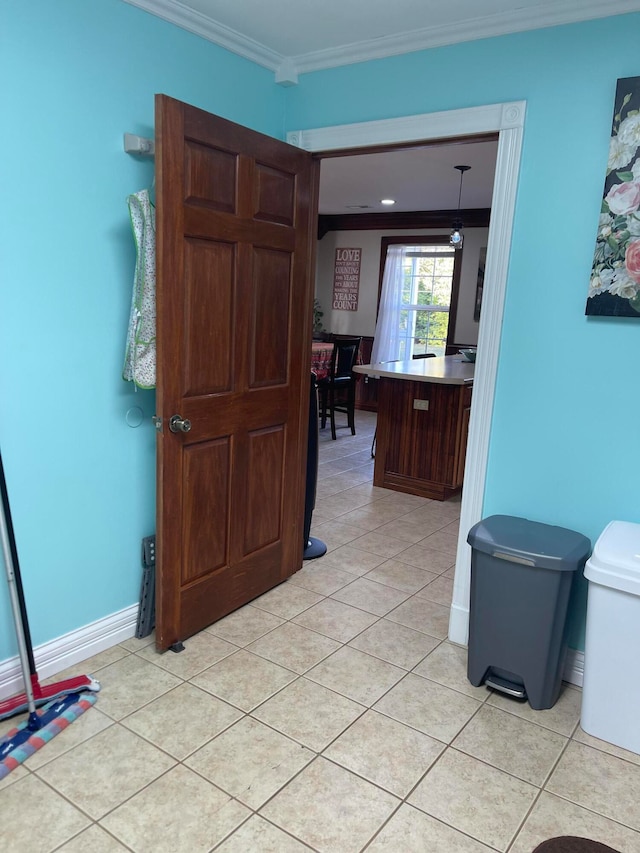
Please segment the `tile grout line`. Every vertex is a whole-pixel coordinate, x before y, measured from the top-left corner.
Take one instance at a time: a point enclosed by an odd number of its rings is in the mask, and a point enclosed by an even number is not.
[[[323,662],[328,660],[333,655],[345,648],[354,649],[354,647],[349,644],[385,619],[392,624],[397,625],[402,625],[402,623],[398,623],[386,618],[396,609],[417,596],[421,592],[431,583],[443,577],[450,568],[446,569],[442,572],[437,573],[437,576],[418,590],[413,592],[409,592],[392,587],[378,581],[365,577],[370,572],[375,571],[375,567],[367,572],[359,575],[353,575],[353,579],[348,581],[341,587],[329,594],[323,593],[319,593],[314,590],[306,590],[320,596],[319,601],[303,610],[289,618],[284,617],[280,615],[256,606],[256,609],[269,614],[283,620],[280,624],[270,629],[245,645],[239,646],[232,642],[224,638],[210,632],[212,636],[224,641],[235,647],[232,651],[229,652],[209,666],[206,666],[202,669],[186,678],[170,670],[160,666],[156,661],[150,660],[139,654],[142,649],[130,650],[122,646],[126,653],[121,660],[133,654],[147,663],[151,663],[158,669],[164,673],[168,673],[179,680],[180,682],[146,703],[142,706],[124,716],[119,720],[114,719],[105,713],[105,715],[111,722],[107,728],[117,725],[140,738],[165,754],[174,762],[172,766],[162,773],[155,779],[147,783],[138,791],[133,794],[128,798],[105,814],[109,814],[150,786],[156,781],[169,773],[178,766],[182,766],[199,776],[216,789],[224,793],[225,796],[230,798],[227,802],[234,801],[240,803],[241,801],[221,788],[202,774],[192,768],[188,767],[184,762],[186,761],[199,750],[216,739],[219,736],[223,734],[237,723],[247,718],[257,720],[251,715],[259,708],[271,699],[287,688],[294,684],[302,678],[306,678],[307,674],[316,666]],[[124,725],[124,721],[143,708],[146,708],[159,698],[176,690],[183,684],[187,684],[206,693],[238,711],[241,715],[238,720],[231,722],[202,744],[181,759],[177,759],[164,749],[147,740],[144,735],[139,735]],[[455,687],[451,687],[426,676],[415,672],[415,669],[422,664],[425,660],[445,643],[447,642],[446,638],[432,638],[437,641],[437,645],[421,658],[412,668],[407,670],[403,667],[379,657],[371,652],[360,649],[355,649],[362,654],[366,654],[373,659],[394,666],[403,671],[403,673],[397,682],[388,688],[373,702],[369,705],[364,705],[360,702],[332,688],[320,685],[338,696],[346,698],[350,701],[362,707],[362,710],[355,719],[351,721],[347,727],[334,737],[318,752],[314,749],[305,746],[312,754],[312,758],[295,774],[290,779],[283,783],[273,795],[269,798],[257,809],[253,809],[243,804],[242,805],[249,809],[249,814],[233,829],[228,833],[209,850],[220,848],[234,833],[248,822],[254,815],[258,815],[261,819],[265,821],[290,837],[313,850],[315,849],[309,843],[298,838],[289,831],[284,829],[261,815],[259,813],[262,808],[275,797],[296,778],[315,762],[319,758],[323,758],[334,766],[351,775],[368,783],[386,794],[396,798],[399,801],[396,807],[392,812],[378,828],[361,849],[364,850],[369,847],[384,828],[390,822],[404,804],[409,805],[412,809],[417,807],[411,806],[407,801],[414,791],[417,786],[424,780],[445,754],[448,750],[452,749],[457,752],[462,752],[452,745],[455,740],[460,734],[483,709],[493,694],[489,692],[482,702],[475,710],[470,718],[452,738],[450,743],[443,743],[444,747],[441,753],[432,763],[406,795],[405,797],[401,797],[389,791],[381,785],[368,779],[357,772],[341,765],[338,761],[328,757],[324,754],[337,740],[343,736],[365,716],[369,711],[380,714],[395,722],[434,740],[439,740],[408,724],[394,718],[381,711],[375,710],[374,707],[377,703],[406,679],[408,675],[413,674],[429,682],[434,683],[453,691],[465,697],[469,695],[455,689]],[[191,679],[196,678],[212,666],[234,656],[240,650],[246,651],[248,654],[252,654],[259,658],[289,671],[294,676],[292,681],[284,685],[259,703],[249,711],[239,708],[232,703],[222,697],[210,692],[204,688],[192,683]],[[264,657],[258,651],[249,651],[247,647],[263,638],[268,636],[282,626],[288,624],[292,624],[299,628],[310,631],[315,634],[321,637],[327,637],[340,644],[338,648],[318,660],[310,667],[301,673],[290,669],[290,667]],[[316,605],[326,601],[334,601],[364,613],[371,617],[375,617],[375,621],[357,633],[347,641],[337,640],[317,630],[300,625],[293,620]],[[395,589],[399,592],[407,593],[407,598],[395,607],[380,616],[355,605],[340,601],[332,597],[336,593],[360,579],[365,579],[372,583],[377,583],[382,589]],[[561,735],[567,739],[559,755],[546,776],[542,787],[539,788],[535,798],[523,821],[520,823],[506,849],[511,849],[532,811],[546,785],[549,781],[558,764],[567,750],[569,742],[575,738],[573,738],[579,723],[574,725],[572,732],[569,736]],[[388,496],[380,496],[376,497],[372,495],[369,501],[365,504],[347,511],[341,515],[346,515],[359,509],[364,509],[373,507],[382,500],[386,500]],[[400,521],[403,517],[412,513],[415,509],[409,509],[403,515],[383,522],[375,528],[370,531],[365,531],[360,535],[365,536],[374,532],[385,525]],[[454,520],[443,521],[442,526],[422,539],[417,543],[412,543],[405,551],[416,545],[420,545],[426,541],[433,533],[437,533],[454,523]],[[270,725],[258,719],[260,725],[264,725],[283,737],[299,745],[304,746],[301,742]],[[431,815],[428,816],[454,831],[459,832],[463,835],[478,842],[474,837],[452,825],[438,819]],[[86,814],[83,810],[67,799],[61,792],[44,782],[57,794],[62,797],[81,813]],[[374,555],[382,557],[382,562],[379,566],[390,560],[396,560],[399,562],[404,562],[399,559],[399,555],[394,555],[390,557],[384,557],[381,555]],[[342,547],[350,545],[357,550],[357,546],[350,544],[355,540],[349,540],[348,542],[335,546],[332,551],[337,550]],[[546,726],[521,718],[525,721],[547,731],[555,731]],[[337,495],[348,492],[352,488],[358,488],[365,483],[342,489],[335,493]],[[553,794],[552,792],[546,791],[552,796],[556,796],[584,809],[584,807],[559,795]],[[474,759],[494,769],[501,770],[488,762],[481,759]],[[28,773],[36,776],[40,781],[45,782],[38,775],[37,770],[29,770],[26,767]],[[613,820],[605,815],[602,815],[590,809],[586,810],[609,820]],[[96,824],[100,825],[98,820],[95,820],[87,815],[88,818],[91,822],[91,826]],[[427,569],[422,569],[416,566],[411,567],[421,571],[430,571]],[[410,630],[415,631],[416,629],[409,626],[401,626]],[[87,827],[75,835],[80,835],[90,827]],[[432,636],[420,631],[415,632],[427,636]],[[440,604],[440,606],[448,606],[436,601],[434,604]],[[621,826],[627,826],[617,821],[613,821]],[[369,554],[374,553],[366,551],[367,549],[360,549]],[[306,679],[311,683],[318,684],[310,679]],[[329,521],[321,523],[325,524],[329,524],[333,522]],[[497,709],[510,713],[507,709]],[[119,843],[126,847],[123,842],[118,839]],[[326,499],[330,500],[333,496],[329,495]],[[420,809],[417,810],[428,815],[428,812],[424,812]],[[109,832],[102,827],[100,827],[104,832]],[[495,849],[490,845],[486,845],[491,849]],[[425,508],[430,504],[426,504],[422,506]],[[502,771],[511,776],[507,771]],[[632,827],[627,827],[635,832]],[[605,750],[599,750],[606,754]],[[586,745],[582,744],[587,748],[591,748]],[[486,842],[479,842],[485,845]],[[347,570],[342,570],[349,574]],[[412,564],[404,563],[409,566]],[[106,667],[111,664],[105,664]],[[533,787],[539,787],[533,784]],[[494,708],[497,706],[489,706]],[[46,764],[41,767],[48,766]],[[520,777],[512,777],[518,779]],[[60,849],[59,845],[56,849]],[[531,785],[534,783],[527,783]],[[399,552],[400,554],[405,552]],[[305,587],[299,587],[305,589]]]

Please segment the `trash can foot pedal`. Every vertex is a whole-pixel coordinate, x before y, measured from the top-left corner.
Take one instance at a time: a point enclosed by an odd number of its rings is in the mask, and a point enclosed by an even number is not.
[[[523,685],[518,685],[496,676],[489,676],[485,681],[486,686],[518,699],[526,699],[527,697],[526,691]]]

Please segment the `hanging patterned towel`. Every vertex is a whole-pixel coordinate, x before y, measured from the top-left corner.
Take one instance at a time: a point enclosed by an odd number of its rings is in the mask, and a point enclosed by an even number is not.
[[[148,190],[145,189],[129,196],[127,200],[136,246],[136,262],[130,319],[129,323],[123,377],[126,381],[132,381],[139,387],[145,389],[155,388],[156,382],[156,253],[155,208],[151,201]]]

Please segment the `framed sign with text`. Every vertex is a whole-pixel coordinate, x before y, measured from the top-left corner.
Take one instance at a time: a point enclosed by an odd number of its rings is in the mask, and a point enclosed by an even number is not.
[[[333,287],[332,310],[358,311],[359,286],[362,249],[358,248],[336,248],[335,257]]]

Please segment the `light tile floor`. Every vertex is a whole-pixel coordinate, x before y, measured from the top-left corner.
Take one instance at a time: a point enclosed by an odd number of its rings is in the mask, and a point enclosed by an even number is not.
[[[308,563],[289,581],[187,641],[184,653],[157,655],[152,637],[124,642],[86,662],[81,671],[93,672],[103,684],[97,704],[0,784],[1,843],[3,853],[47,853],[51,851],[109,853],[285,853],[311,850],[326,853],[476,853],[492,850],[527,853],[548,836],[575,834],[598,839],[625,853],[640,853],[640,757],[588,736],[578,727],[581,691],[566,685],[556,707],[540,712],[467,682],[465,650],[446,641],[459,505],[456,500],[442,503],[373,488],[370,449],[375,416],[358,412],[356,437],[340,428],[337,442],[321,432],[321,459],[313,533],[328,544],[327,556]]]

